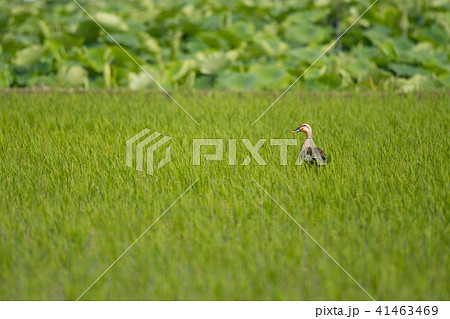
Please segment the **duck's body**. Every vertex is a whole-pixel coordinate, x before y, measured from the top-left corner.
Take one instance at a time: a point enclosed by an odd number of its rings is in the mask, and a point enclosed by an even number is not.
[[[299,156],[299,161],[306,161],[310,163],[310,164],[321,165],[325,165],[328,163],[327,158],[322,149],[319,148],[315,146],[313,141],[312,138],[307,138],[304,142],[302,149]]]
[[[312,136],[312,131],[311,127],[307,124],[303,124],[295,130],[291,131],[293,133],[302,132],[306,133],[306,138],[303,144],[297,163],[301,164],[305,161],[319,166],[326,165],[328,162],[327,158],[322,149],[316,147],[313,141]]]

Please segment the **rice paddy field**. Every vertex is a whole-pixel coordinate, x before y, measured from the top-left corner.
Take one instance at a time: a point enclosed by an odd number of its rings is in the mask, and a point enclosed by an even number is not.
[[[450,296],[449,281],[449,145],[450,101],[448,91],[400,95],[392,93],[317,93],[289,92],[252,126],[255,120],[282,92],[178,91],[172,94],[196,120],[198,125],[165,95],[155,92],[32,92],[8,90],[0,92],[0,300],[75,300],[81,296],[80,300],[370,300],[369,296],[259,187],[258,182],[375,300],[448,300]],[[170,162],[149,176],[125,165],[127,140],[145,128],[171,136],[172,157]],[[289,132],[305,122],[312,126],[314,142],[329,156],[330,164],[323,168],[294,165],[305,135],[294,135]],[[224,159],[220,161],[202,161],[200,166],[194,166],[192,146],[195,138],[224,138]],[[241,140],[267,139],[259,152],[268,165],[240,165],[249,154]],[[279,165],[279,147],[270,145],[269,139],[299,138],[299,146],[288,146],[288,165]],[[197,179],[195,184],[87,291],[88,287]],[[237,140],[237,165],[228,165],[228,139]],[[165,151],[162,147],[155,155],[162,158]],[[213,153],[214,147],[206,147],[203,152]]]

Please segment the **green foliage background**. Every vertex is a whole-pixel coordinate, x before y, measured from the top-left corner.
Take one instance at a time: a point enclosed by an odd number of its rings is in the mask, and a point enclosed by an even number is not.
[[[259,1],[253,0],[206,0],[172,1],[145,0],[123,1],[110,0],[92,1],[83,0],[79,3],[151,74],[166,88],[271,89],[283,89],[290,85],[373,1],[369,0],[302,0]],[[338,45],[332,49],[304,76],[296,87],[317,90],[340,89],[354,86],[372,88],[395,88],[404,92],[409,91],[450,87],[450,2],[446,0],[379,0],[367,14],[351,28]],[[72,0],[46,1],[16,1],[0,0],[0,36],[0,87],[69,87],[102,88],[127,87],[132,89],[153,88],[155,84]]]

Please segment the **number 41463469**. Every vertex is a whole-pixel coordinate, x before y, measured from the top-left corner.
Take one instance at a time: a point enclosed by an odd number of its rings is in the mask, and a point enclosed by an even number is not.
[[[416,306],[418,307],[410,306],[399,306],[401,307],[395,306],[390,308],[389,306],[384,306],[386,307],[379,306],[376,310],[376,312],[380,315],[433,315],[437,315],[438,313],[438,307],[436,306]]]

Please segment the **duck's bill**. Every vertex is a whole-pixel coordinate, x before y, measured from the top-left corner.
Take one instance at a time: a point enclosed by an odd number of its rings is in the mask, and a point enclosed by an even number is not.
[[[291,133],[296,133],[301,131],[299,126],[297,129],[291,131]]]

